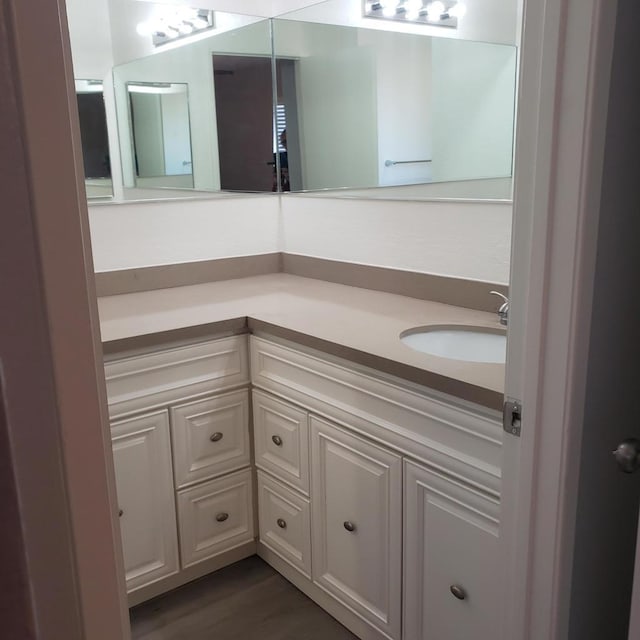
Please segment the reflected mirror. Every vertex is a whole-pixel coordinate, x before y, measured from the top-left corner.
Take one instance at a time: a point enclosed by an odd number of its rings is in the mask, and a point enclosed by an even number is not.
[[[80,126],[86,194],[90,198],[106,198],[112,195],[112,185],[107,123],[102,81],[93,79],[76,79],[75,84]]]
[[[158,83],[128,82],[126,86],[129,98],[130,127],[136,187],[161,187],[194,188],[193,180],[190,123],[189,116],[188,85],[183,83]]]
[[[433,194],[432,183],[449,183],[452,195],[476,189],[476,182],[492,181],[479,187],[495,198],[510,198],[514,119],[516,64],[516,47],[384,30],[277,19],[273,21],[275,55],[279,61],[278,102],[286,120],[287,164],[292,191],[341,190],[343,195],[376,195],[370,188],[393,187],[394,196],[428,197]],[[375,189],[382,197],[387,189]]]
[[[240,191],[255,192],[272,191],[272,168],[268,163],[273,160],[272,123],[271,38],[269,20],[215,12],[215,28],[196,41],[183,44],[156,53],[114,68],[114,85],[124,184],[125,188],[136,188],[135,198],[142,188],[153,187],[156,195],[158,188],[184,189],[189,187],[201,191]],[[139,131],[132,131],[137,119],[131,116],[139,103],[143,103],[142,110],[149,109],[151,93],[141,94],[138,89],[150,85],[166,91],[166,87],[181,87],[180,93],[155,95],[155,114],[159,111],[158,103],[170,96],[172,101],[180,100],[181,131],[186,132],[186,121],[192,133],[188,150],[186,133],[180,137],[180,154],[175,157],[178,170],[184,162],[190,162],[188,185],[184,174],[162,174],[148,179],[148,173],[158,173],[164,155],[160,151],[160,123],[155,126],[156,135],[149,136],[154,148],[155,165],[151,160],[140,165]]]

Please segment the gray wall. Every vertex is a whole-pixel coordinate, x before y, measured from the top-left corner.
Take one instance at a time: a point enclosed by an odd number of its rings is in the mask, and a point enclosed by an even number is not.
[[[626,640],[632,580],[640,488],[640,471],[631,477],[618,471],[611,454],[621,438],[631,436],[640,437],[640,420],[636,403],[640,390],[640,300],[638,290],[640,282],[640,253],[637,248],[640,235],[640,202],[638,150],[640,146],[640,74],[629,63],[640,60],[640,43],[636,27],[640,11],[634,0],[620,0],[619,4],[611,84],[603,178],[588,372],[576,531],[569,637],[573,640]]]

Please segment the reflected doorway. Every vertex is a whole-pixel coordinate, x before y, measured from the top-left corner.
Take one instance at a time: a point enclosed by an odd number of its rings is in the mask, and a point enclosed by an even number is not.
[[[299,157],[299,147],[296,118],[294,61],[288,60],[277,60],[277,101],[274,119],[274,95],[271,57],[263,56],[225,55],[213,54],[213,68],[220,179],[221,190],[261,192],[294,190],[300,181],[298,175],[289,177],[289,160],[290,156]],[[280,181],[277,174],[276,160],[280,163]]]

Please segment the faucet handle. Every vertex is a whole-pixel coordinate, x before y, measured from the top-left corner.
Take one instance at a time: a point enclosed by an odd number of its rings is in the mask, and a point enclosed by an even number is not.
[[[490,291],[490,294],[496,295],[500,297],[503,301],[497,312],[499,317],[500,324],[507,326],[508,322],[509,308],[509,301],[508,297],[501,293],[497,291]]]
[[[502,298],[503,302],[508,304],[510,302],[509,301],[508,297],[497,291],[493,290],[489,292],[490,294],[498,296],[501,298]]]

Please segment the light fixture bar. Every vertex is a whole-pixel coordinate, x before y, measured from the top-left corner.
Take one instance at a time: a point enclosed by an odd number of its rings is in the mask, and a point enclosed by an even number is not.
[[[158,46],[200,33],[215,27],[213,10],[184,7],[167,7],[153,18],[145,22],[139,23],[136,28],[138,35],[150,37],[154,45]]]
[[[363,17],[387,20],[406,23],[413,23],[452,28],[457,28],[459,19],[463,17],[466,11],[465,5],[456,0],[363,0]]]

